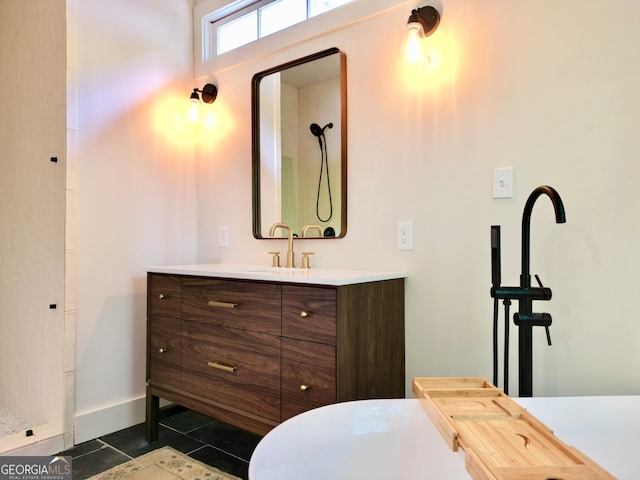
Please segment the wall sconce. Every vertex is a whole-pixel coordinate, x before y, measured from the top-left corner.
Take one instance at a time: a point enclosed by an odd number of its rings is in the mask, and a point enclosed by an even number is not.
[[[434,7],[426,6],[412,10],[407,22],[406,30],[401,43],[396,62],[398,66],[423,67],[429,66],[430,58],[426,50],[423,39],[433,33],[437,27],[440,21],[440,14]]]
[[[216,86],[212,84],[206,84],[201,91],[195,87],[190,97],[191,106],[188,115],[190,121],[194,123],[198,121],[198,111],[200,102],[200,98],[199,93],[203,94],[202,95],[202,102],[208,104],[212,104],[216,99],[218,90]]]

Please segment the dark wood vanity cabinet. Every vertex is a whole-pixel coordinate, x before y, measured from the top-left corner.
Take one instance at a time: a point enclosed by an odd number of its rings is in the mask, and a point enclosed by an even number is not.
[[[153,378],[158,384],[167,385],[180,385],[181,373],[181,332],[182,328],[181,315],[181,281],[179,277],[161,276],[148,280],[148,313],[147,336],[147,378]]]
[[[404,380],[404,278],[336,286],[301,284],[148,273],[147,365],[147,440],[157,439],[159,397],[259,434],[264,434],[284,420],[310,409],[336,402],[370,398],[403,398],[405,394]]]

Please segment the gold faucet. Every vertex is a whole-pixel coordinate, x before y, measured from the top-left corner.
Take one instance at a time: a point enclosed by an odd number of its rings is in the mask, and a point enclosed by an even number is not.
[[[321,237],[323,236],[322,229],[320,226],[316,225],[305,225],[302,230],[301,236],[304,238],[305,236],[306,238],[306,232],[310,229],[317,229],[319,237]]]
[[[288,250],[287,255],[286,268],[295,268],[295,256],[293,248],[293,232],[291,226],[283,223],[274,223],[271,227],[269,231],[269,236],[274,236],[276,229],[281,228],[287,230],[288,238]]]

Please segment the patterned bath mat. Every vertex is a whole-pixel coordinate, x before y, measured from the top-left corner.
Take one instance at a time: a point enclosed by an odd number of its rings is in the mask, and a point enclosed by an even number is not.
[[[169,447],[163,447],[92,477],[88,480],[242,480],[237,477],[223,472],[187,456]]]

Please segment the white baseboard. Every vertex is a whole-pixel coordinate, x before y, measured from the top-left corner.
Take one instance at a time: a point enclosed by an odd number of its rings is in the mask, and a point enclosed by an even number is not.
[[[76,415],[75,420],[75,428],[74,443],[75,445],[127,428],[145,421],[146,396],[142,396],[129,401],[95,410],[91,412]],[[160,407],[172,404],[160,398]]]
[[[32,428],[33,435],[28,437],[22,432],[0,438],[0,455],[7,456],[46,456],[55,454],[65,450],[64,445],[64,437],[61,431],[55,428],[50,425],[44,424]]]
[[[129,401],[95,410],[91,412],[76,415],[75,420],[75,427],[74,444],[79,444],[123,429],[145,421],[145,397],[143,396]]]

